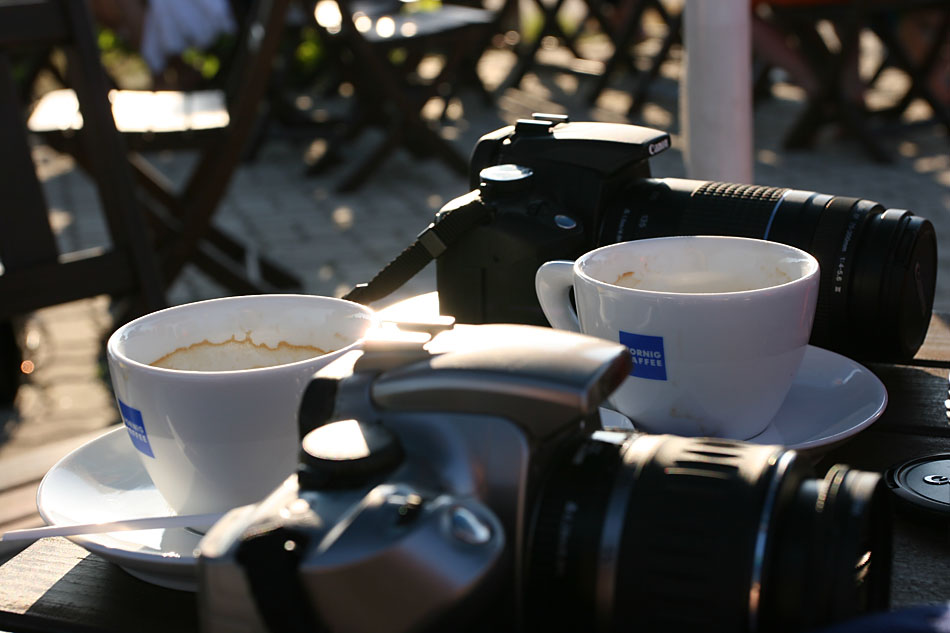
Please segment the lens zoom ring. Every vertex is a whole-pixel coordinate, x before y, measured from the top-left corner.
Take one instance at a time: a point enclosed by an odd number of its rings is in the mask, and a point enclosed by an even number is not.
[[[721,440],[666,437],[653,459],[642,471],[631,498],[620,551],[615,622],[626,621],[628,630],[665,631],[746,631],[749,626],[749,603],[760,514],[769,479],[765,472],[775,463],[775,448],[750,446]]]
[[[693,193],[689,204],[682,217],[681,227],[688,227],[690,234],[701,235],[732,235],[763,238],[776,204],[781,198],[786,189],[772,187],[715,182],[706,182]]]

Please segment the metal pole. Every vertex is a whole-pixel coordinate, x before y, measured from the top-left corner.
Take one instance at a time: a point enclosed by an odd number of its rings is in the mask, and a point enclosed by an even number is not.
[[[685,162],[687,175],[691,178],[743,183],[753,183],[753,141],[750,0],[684,0],[685,59],[680,88],[680,112],[685,141]]]

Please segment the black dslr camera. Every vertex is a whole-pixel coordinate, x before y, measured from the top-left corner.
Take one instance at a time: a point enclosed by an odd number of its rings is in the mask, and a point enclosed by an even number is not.
[[[650,178],[649,158],[671,146],[668,133],[633,125],[568,121],[562,116],[539,115],[482,136],[474,150],[470,170],[471,192],[448,203],[417,241],[367,285],[358,286],[347,298],[368,303],[389,293],[436,257],[440,310],[464,323],[502,322],[547,325],[533,290],[536,269],[547,260],[573,259],[596,247],[614,242],[675,235],[734,235],[782,242],[814,254],[821,267],[821,282],[811,343],[857,358],[877,360],[911,358],[923,342],[931,318],[936,278],[936,239],[932,223],[905,210],[888,209],[872,201],[783,188],[668,178]]]
[[[835,466],[820,480],[794,451],[725,440],[652,435],[602,428],[600,404],[628,373],[631,361],[625,346],[583,335],[524,325],[461,326],[415,340],[374,340],[320,371],[307,388],[300,409],[302,448],[298,472],[260,504],[232,510],[201,540],[199,562],[201,620],[204,633],[318,631],[338,633],[636,631],[688,632],[805,631],[887,606],[890,580],[890,516],[879,475]]]

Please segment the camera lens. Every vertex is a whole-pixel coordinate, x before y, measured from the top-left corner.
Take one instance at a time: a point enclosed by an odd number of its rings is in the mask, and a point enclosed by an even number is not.
[[[924,340],[933,304],[936,275],[936,235],[930,222],[905,210],[887,209],[873,201],[781,188],[668,178],[638,180],[604,214],[598,244],[672,235],[730,235],[759,238],[785,243],[813,254],[821,265],[821,282],[811,343],[861,359],[883,360],[912,358]]]
[[[888,604],[891,553],[886,514],[890,507],[878,474],[858,471],[837,465],[830,469],[823,480],[808,479],[802,482],[794,499],[777,514],[773,522],[776,542],[783,544],[774,551],[770,576],[782,589],[767,594],[762,605],[762,629],[770,631],[794,631],[807,630],[869,611],[883,609]],[[802,609],[803,604],[811,606],[807,611]]]
[[[872,610],[886,608],[888,602],[890,547],[885,501],[878,475],[834,466],[824,480],[810,478],[811,470],[790,450],[723,440],[601,432],[575,445],[557,462],[539,493],[532,522],[525,585],[525,619],[532,631],[569,631],[804,631]]]

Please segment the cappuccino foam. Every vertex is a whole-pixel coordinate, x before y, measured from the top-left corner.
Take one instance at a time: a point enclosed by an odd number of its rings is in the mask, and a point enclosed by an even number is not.
[[[288,364],[320,356],[333,351],[307,345],[297,345],[282,341],[274,347],[261,343],[254,343],[249,337],[241,340],[233,338],[223,342],[216,343],[205,340],[177,349],[149,364],[156,367],[179,370],[200,371],[221,371],[253,369]]]

